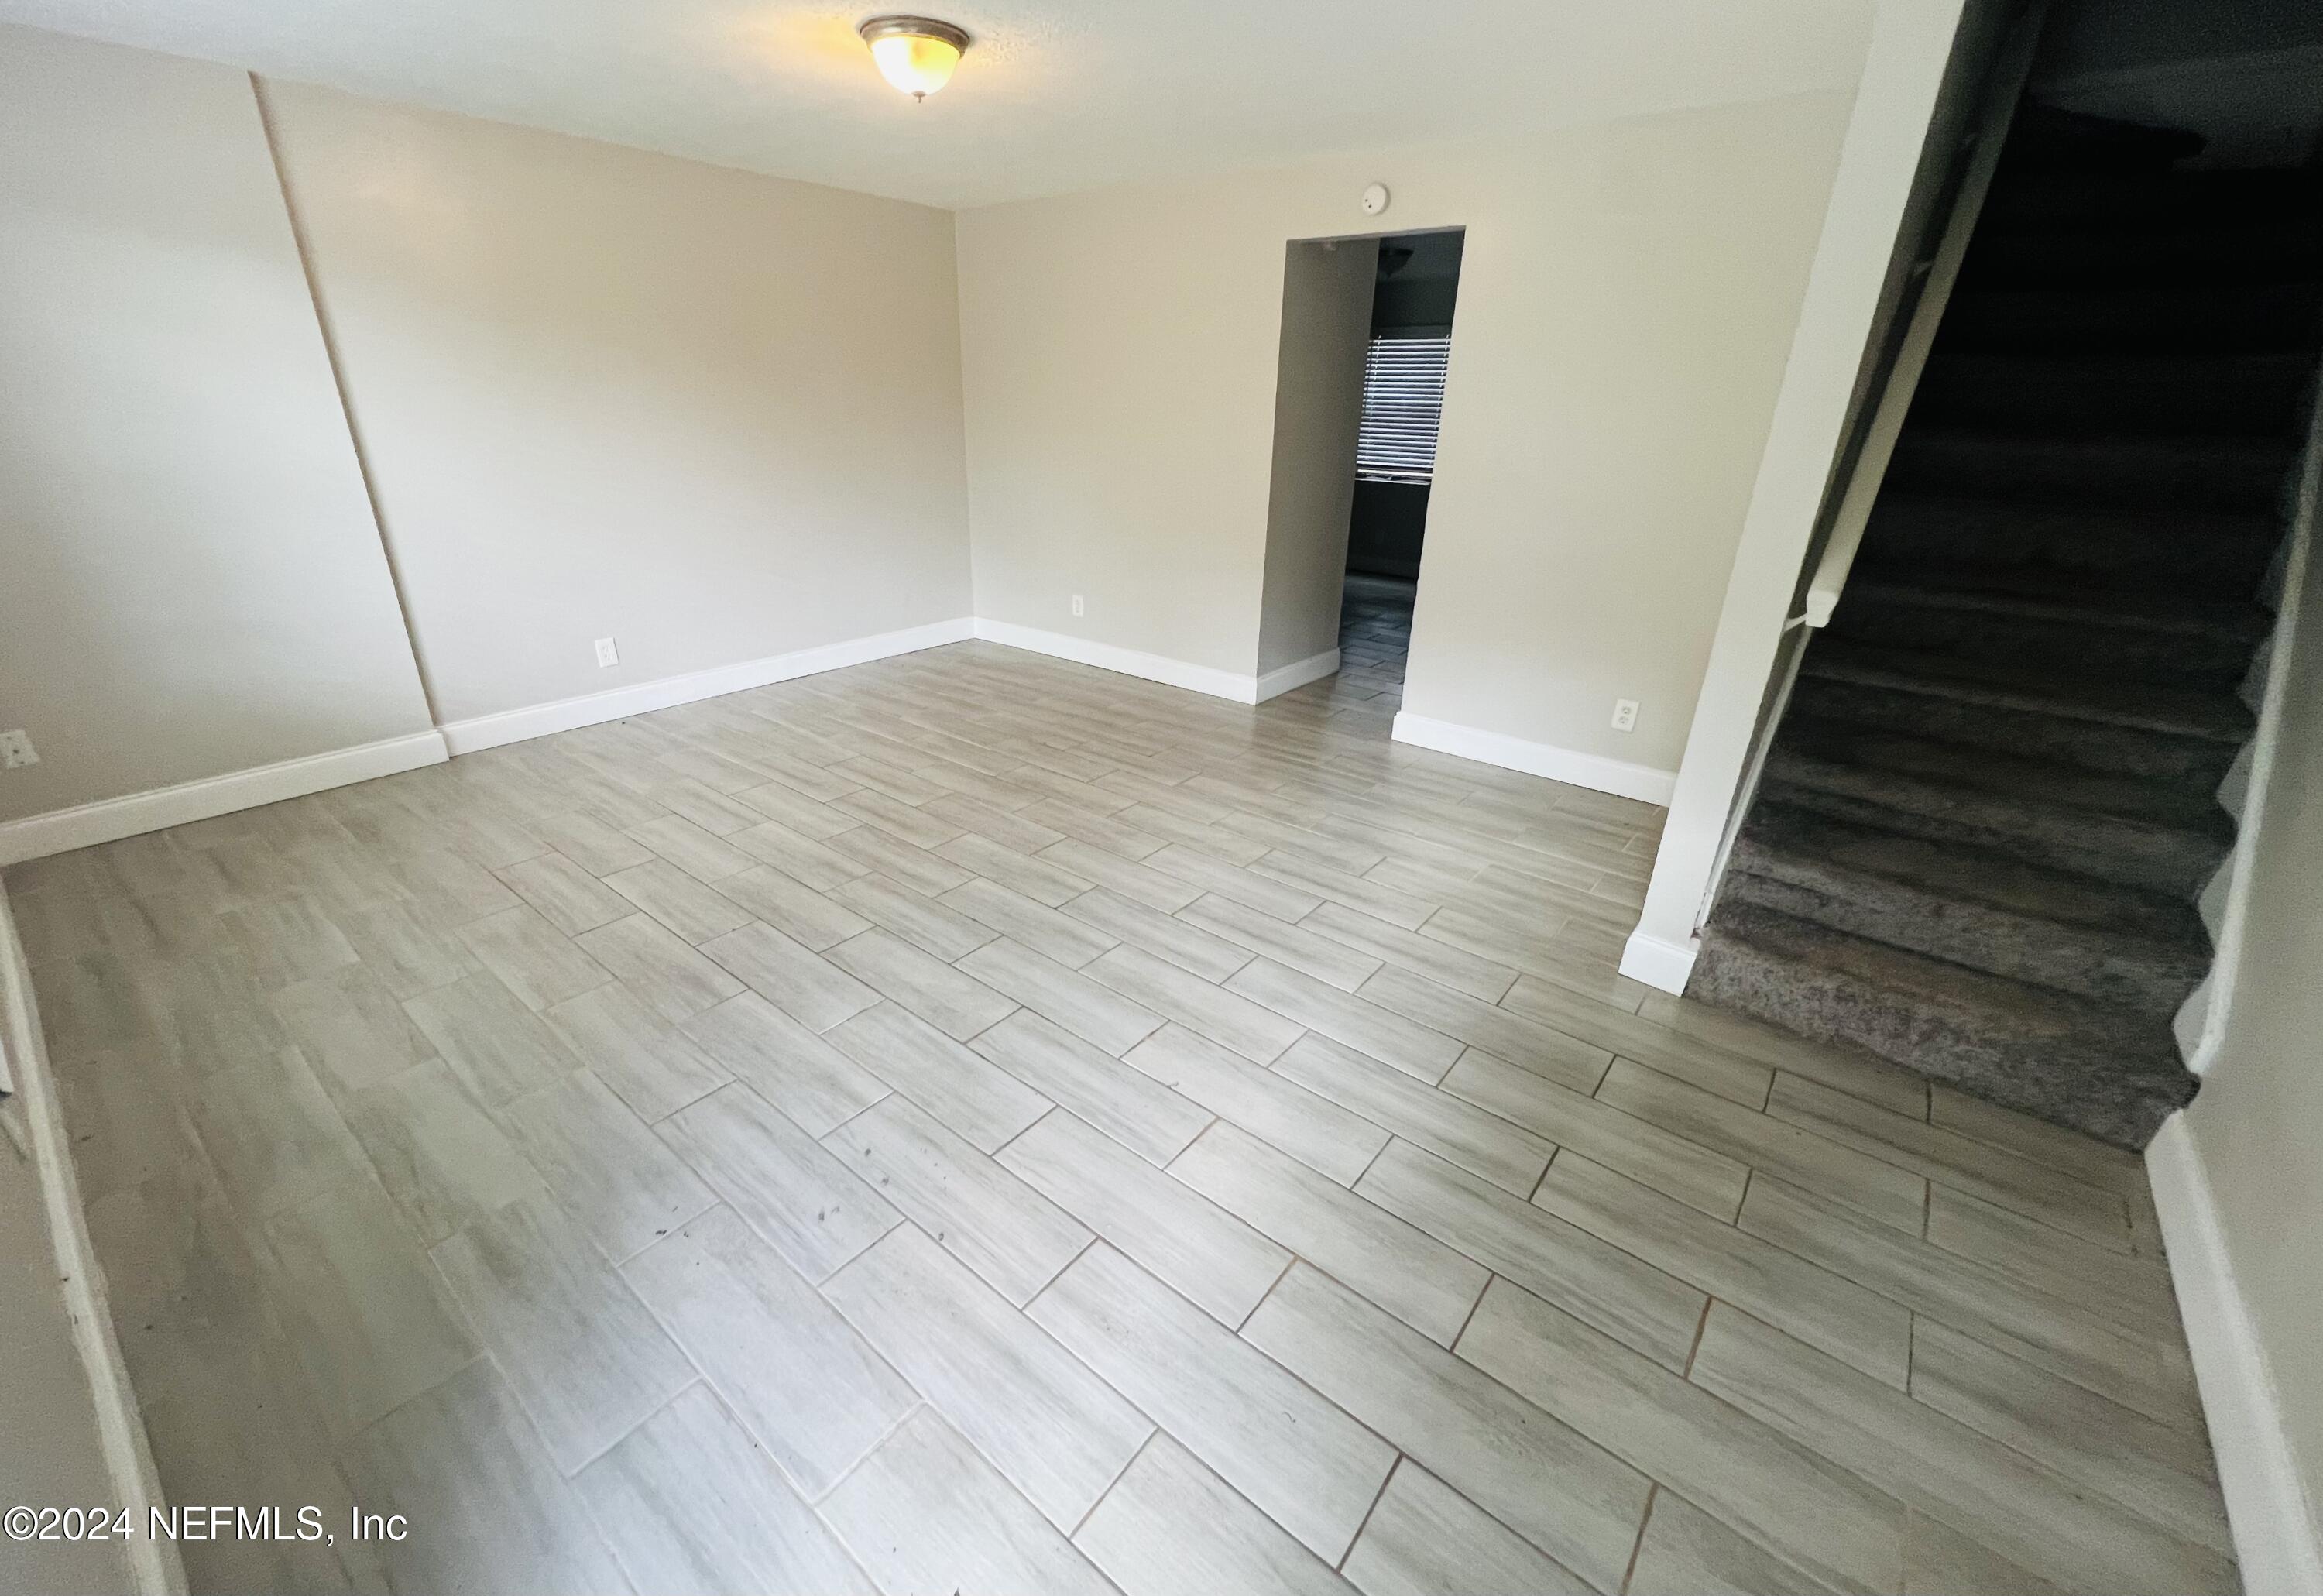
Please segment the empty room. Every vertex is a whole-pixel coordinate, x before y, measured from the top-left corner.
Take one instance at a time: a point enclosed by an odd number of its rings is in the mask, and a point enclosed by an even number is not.
[[[924,16],[815,2],[0,0],[0,1590],[36,1594],[1124,1596],[2323,1596],[2323,15],[2307,0],[974,0]]]

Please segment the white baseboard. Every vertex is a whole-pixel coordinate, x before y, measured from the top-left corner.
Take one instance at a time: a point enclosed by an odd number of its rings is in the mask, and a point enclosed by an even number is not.
[[[1628,938],[1619,967],[1620,974],[1675,995],[1683,995],[1699,951],[1698,940],[1678,944],[1638,930]]]
[[[1334,674],[1340,669],[1340,652],[1336,647],[1261,674],[1255,678],[1253,702],[1261,702]]]
[[[1676,773],[1584,753],[1401,711],[1393,719],[1393,739],[1476,761],[1664,806],[1670,803]]]
[[[2198,1145],[2182,1110],[2169,1118],[2146,1151],[2145,1161],[2227,1505],[2245,1590],[2276,1596],[2323,1596],[2323,1531],[2284,1429],[2268,1359],[2238,1286]]]
[[[0,866],[51,855],[274,803],[441,762],[448,757],[445,735],[430,730],[234,772],[0,823]]]
[[[977,622],[961,618],[656,680],[595,693],[450,722],[441,729],[452,754],[461,755],[964,640],[977,635]]]
[[[1257,678],[1076,637],[980,618],[974,622],[976,637],[1011,647],[1250,705],[1259,701]]]

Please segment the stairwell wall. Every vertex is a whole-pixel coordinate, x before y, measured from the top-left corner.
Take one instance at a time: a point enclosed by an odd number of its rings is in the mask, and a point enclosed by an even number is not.
[[[2323,564],[2314,554],[2323,428],[2310,441],[2253,774],[2198,1065],[2204,1069],[2200,1095],[2160,1136],[2148,1157],[2247,1588],[2323,1596],[2323,1338],[2317,1335],[2316,1308],[2323,1296]]]

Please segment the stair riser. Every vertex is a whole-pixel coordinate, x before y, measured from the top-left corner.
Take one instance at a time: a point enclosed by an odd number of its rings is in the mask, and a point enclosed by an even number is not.
[[[1933,842],[1979,848],[2025,863],[2191,901],[2225,856],[2227,845],[2184,833],[2110,821],[2106,817],[2051,809],[2018,808],[1964,800],[1943,811],[1899,807],[1869,796],[1775,780],[1766,786],[1765,796],[1857,824],[1872,826]]]
[[[2131,1150],[2142,1150],[2168,1114],[2184,1100],[2154,1094],[2098,1094],[2083,1091],[2079,1082],[2042,1074],[2014,1049],[1995,1046],[1910,1002],[1799,962],[1766,956],[1749,944],[1723,938],[1713,930],[1706,935],[1687,988],[1687,996],[1755,1017],[1812,1041],[1862,1049],[1909,1070]]]
[[[1944,607],[1881,601],[1850,593],[1843,599],[1827,633],[1878,647],[1910,649],[2028,667],[2179,686],[2236,683],[2247,671],[2254,645],[2239,637],[2135,630]]]
[[[1968,702],[1960,699],[1852,683],[1803,678],[1793,697],[1801,712],[1827,720],[1880,729],[1908,728],[1920,736],[2029,757],[2043,758],[2097,771],[2150,775],[2170,781],[2194,781],[2215,786],[2233,760],[2235,744]]]
[[[1933,495],[1955,495],[2091,511],[2111,509],[2140,513],[2180,508],[2271,517],[2280,513],[2295,453],[2287,445],[2189,453],[2160,446],[2081,445],[1989,435],[1963,436],[1906,428],[1889,467],[1885,484],[1891,490]]]
[[[1994,289],[1957,294],[1949,305],[1940,331],[1947,351],[2119,354],[2268,353],[2313,347],[2323,329],[2317,283],[2302,281],[2187,291],[2156,289],[2099,296],[2060,289]]]
[[[2292,430],[2310,373],[2304,361],[2273,362],[2233,373],[2199,369],[2130,373],[2067,366],[1994,371],[1942,358],[1931,364],[1914,396],[1910,419],[1924,425],[2028,429],[2070,435],[2108,433],[2178,436],[2287,436]]]
[[[1896,883],[1845,872],[1799,867],[1799,861],[1751,858],[1728,876],[1721,894],[1992,974],[2153,1014],[2165,1023],[2200,979],[2208,962],[2127,953],[2103,937],[1985,905],[1952,901]]]
[[[2208,537],[2170,534],[2168,528],[2068,514],[1975,515],[1921,508],[1917,501],[1905,500],[1875,510],[1858,567],[1874,572],[1924,570],[1953,577],[1944,584],[2005,592],[2052,592],[2080,589],[2103,592],[2139,593],[2162,591],[2196,601],[2249,602],[2255,597],[2279,537],[2274,527],[2254,518],[2239,531],[2219,530]]]

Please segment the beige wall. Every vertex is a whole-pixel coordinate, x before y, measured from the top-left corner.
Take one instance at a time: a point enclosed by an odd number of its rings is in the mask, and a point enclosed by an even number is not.
[[[2311,1517],[2323,1500],[2323,1340],[2316,1331],[2323,1289],[2323,557],[2309,550],[2283,684],[2281,718],[2252,854],[2246,913],[2224,1032],[2186,1124],[2214,1201],[2229,1265],[2272,1376],[2275,1399]],[[2323,1517],[2306,1527],[2313,1544],[2323,1545]]]
[[[1378,241],[1367,239],[1336,244],[1296,243],[1285,250],[1257,672],[1262,674],[1336,649],[1354,489],[1364,368],[1377,271]]]
[[[229,69],[0,26],[0,727],[27,729],[43,763],[0,776],[0,821],[417,731],[429,723],[246,78]]]
[[[300,86],[269,84],[277,133],[336,342],[428,683],[447,722],[969,614],[951,216],[940,211]],[[592,640],[617,637],[620,665],[599,669]]]
[[[966,211],[958,217],[978,614],[1244,674],[1257,665],[1285,240],[1457,226],[1468,233],[1406,703],[1412,712],[1540,743],[1668,769],[1676,766],[1832,182],[1852,84],[1823,93],[1576,127],[1520,140],[1412,148],[1301,166]],[[1393,189],[1391,209],[1371,222],[1355,199],[1373,179]],[[1610,730],[1614,698],[1643,701],[1636,735]]]

